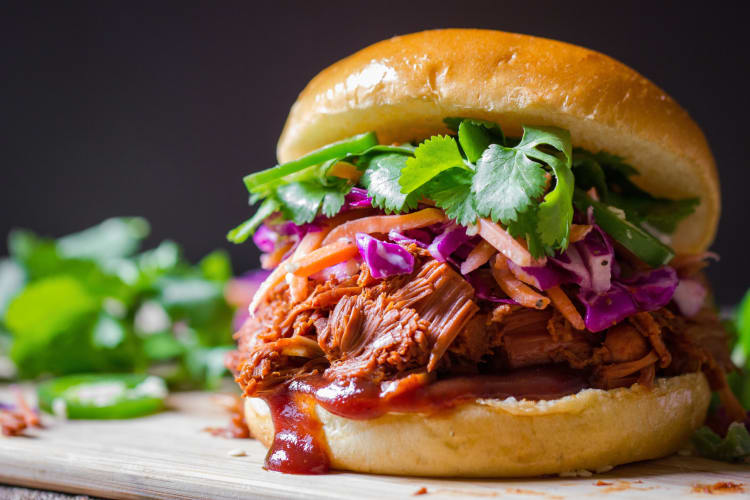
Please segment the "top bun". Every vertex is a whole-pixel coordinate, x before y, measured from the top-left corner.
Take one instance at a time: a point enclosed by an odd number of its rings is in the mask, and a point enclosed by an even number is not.
[[[707,249],[715,236],[720,210],[720,193],[715,162],[704,135],[685,110],[657,86],[627,66],[601,53],[561,42],[524,35],[487,30],[451,29],[420,32],[379,42],[332,65],[312,79],[292,107],[277,147],[278,161],[286,162],[331,142],[373,129],[382,144],[420,140],[447,130],[442,120],[447,117],[479,118],[499,123],[508,135],[521,136],[521,125],[555,125],[569,130],[574,144],[595,152],[601,150],[621,156],[641,173],[633,180],[648,193],[669,198],[699,197],[702,201],[691,216],[683,220],[672,237],[672,247],[679,253],[695,253]]]

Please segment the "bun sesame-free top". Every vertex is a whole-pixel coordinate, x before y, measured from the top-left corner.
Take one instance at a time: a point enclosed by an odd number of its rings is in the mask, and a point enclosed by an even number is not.
[[[705,250],[714,239],[720,212],[720,191],[714,159],[702,131],[683,108],[664,91],[631,68],[599,52],[566,43],[525,35],[478,29],[444,29],[399,36],[376,43],[328,67],[311,80],[292,107],[277,147],[279,162],[286,162],[324,145],[360,132],[375,131],[382,144],[419,140],[448,131],[442,119],[454,116],[477,118],[499,123],[507,135],[520,135],[521,125],[553,125],[569,129],[574,146],[619,155],[641,173],[634,181],[651,194],[677,199],[700,196],[701,202],[692,215],[684,220],[672,237],[672,247],[679,253],[694,253]]]

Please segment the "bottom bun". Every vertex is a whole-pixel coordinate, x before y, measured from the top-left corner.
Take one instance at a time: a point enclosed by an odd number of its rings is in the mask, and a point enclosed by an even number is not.
[[[479,399],[433,415],[395,413],[368,420],[352,420],[335,415],[316,405],[316,412],[324,430],[332,467],[336,469],[380,474],[469,477],[514,477],[562,473],[581,469],[596,470],[630,462],[661,457],[673,453],[704,420],[711,394],[705,378],[700,372],[657,380],[651,390],[639,385],[609,390],[588,389],[556,400],[535,402],[515,399]],[[274,430],[268,406],[260,398],[247,398],[245,406],[247,422],[253,435],[267,446],[273,441]]]

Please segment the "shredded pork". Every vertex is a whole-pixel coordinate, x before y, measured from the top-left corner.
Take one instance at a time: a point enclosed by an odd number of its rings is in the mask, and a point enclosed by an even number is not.
[[[417,372],[445,377],[462,374],[491,374],[523,367],[562,364],[587,373],[592,387],[611,388],[639,383],[650,386],[655,377],[704,370],[713,388],[721,389],[725,384],[724,370],[732,369],[724,332],[715,314],[708,307],[690,320],[666,308],[652,312],[639,313],[601,333],[576,330],[562,313],[551,307],[541,309],[477,300],[473,287],[450,264],[432,259],[427,252],[413,245],[409,247],[417,262],[414,273],[375,281],[365,265],[351,278],[311,282],[307,298],[292,301],[287,283],[281,282],[267,294],[255,314],[236,334],[239,348],[227,361],[248,397],[258,394],[300,374],[318,373],[337,378],[363,377],[378,382],[398,379]]]

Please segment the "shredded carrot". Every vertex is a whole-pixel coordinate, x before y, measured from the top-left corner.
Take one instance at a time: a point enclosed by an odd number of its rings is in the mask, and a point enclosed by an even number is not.
[[[292,261],[296,260],[318,248],[328,232],[327,228],[316,232],[308,232],[299,243],[292,257]],[[297,276],[291,273],[287,273],[286,278],[289,288],[290,294],[293,302],[300,302],[306,298],[308,294],[308,278]]]
[[[555,286],[546,290],[548,296],[552,303],[558,310],[571,324],[576,330],[584,330],[585,326],[584,322],[580,314],[564,291],[559,286]]]
[[[584,239],[589,232],[593,229],[593,225],[587,225],[571,224],[570,233],[570,243],[575,243]]]
[[[298,259],[285,264],[286,271],[292,273],[296,276],[307,277],[321,270],[352,258],[358,254],[358,248],[354,241],[340,239],[307,254]]]
[[[286,263],[290,262],[292,258],[287,258],[286,260],[279,264],[263,282],[256,292],[248,308],[250,315],[254,316],[258,307],[272,290],[278,285],[283,282],[286,274]]]
[[[267,253],[261,255],[261,268],[267,270],[277,267],[283,258],[293,245],[294,241],[289,241],[281,245],[280,245],[271,252]]]
[[[359,180],[362,175],[362,171],[361,171],[355,166],[347,162],[338,162],[332,166],[332,168],[328,171],[328,175],[332,176],[346,179],[354,182],[355,183]]]
[[[525,245],[514,238],[503,229],[500,225],[495,223],[490,220],[479,218],[478,223],[479,235],[506,257],[515,263],[521,266],[537,266],[544,265],[546,258],[538,260],[534,259],[525,246]]]
[[[461,265],[460,271],[464,275],[468,274],[488,262],[497,251],[492,245],[485,240],[482,240],[469,254],[466,259]]]
[[[506,258],[501,255],[497,255],[493,262],[492,269],[493,276],[502,290],[511,298],[520,304],[525,307],[537,309],[544,309],[550,304],[550,299],[532,289],[514,277],[507,266]]]
[[[402,215],[378,216],[364,217],[347,222],[333,229],[324,240],[322,244],[325,245],[342,238],[346,238],[353,241],[356,233],[361,232],[369,234],[374,233],[387,233],[391,230],[404,230],[420,228],[449,220],[442,210],[435,208],[427,208],[416,212]]]

